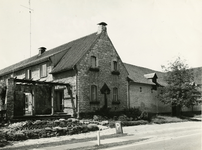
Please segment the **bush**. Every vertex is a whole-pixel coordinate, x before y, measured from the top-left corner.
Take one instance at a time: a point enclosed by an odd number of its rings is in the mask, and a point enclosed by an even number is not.
[[[0,147],[2,147],[8,144],[7,140],[6,139],[6,134],[0,131]]]
[[[27,137],[22,131],[19,131],[15,132],[7,132],[6,137],[7,140],[12,141],[17,141],[26,140],[27,138]]]
[[[137,120],[140,116],[142,112],[141,111],[139,108],[137,108],[133,107],[135,108],[130,108],[124,109],[124,112],[123,112],[127,117],[132,118],[135,120]]]
[[[118,121],[129,121],[129,119],[126,115],[122,115],[118,117]]]
[[[148,121],[143,120],[139,120],[137,121],[124,121],[122,122],[122,126],[132,126],[141,125],[148,124]]]
[[[88,130],[91,131],[95,131],[99,130],[98,126],[95,124],[91,124],[87,125]]]
[[[32,130],[24,130],[24,132],[27,137],[27,138],[32,139],[38,139],[39,137],[39,133],[40,133],[45,129],[34,129]]]

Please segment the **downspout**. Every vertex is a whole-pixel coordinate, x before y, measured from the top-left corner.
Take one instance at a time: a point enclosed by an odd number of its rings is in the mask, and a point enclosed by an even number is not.
[[[77,118],[80,118],[79,103],[79,96],[78,98],[79,92],[79,84],[78,75],[78,71],[76,65],[75,65],[73,69],[75,70],[76,76],[76,96],[75,94],[76,98],[75,96],[76,100],[76,108]]]
[[[130,81],[128,79],[127,84],[127,98],[128,108],[130,108]]]

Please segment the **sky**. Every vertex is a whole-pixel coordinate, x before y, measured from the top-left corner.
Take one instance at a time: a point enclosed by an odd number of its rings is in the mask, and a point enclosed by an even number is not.
[[[123,62],[152,69],[162,72],[161,65],[166,65],[179,57],[190,67],[202,67],[202,0],[30,0],[31,12],[31,18],[29,11],[29,0],[0,0],[0,70],[8,66],[30,57],[36,55],[39,47],[46,47],[48,50],[76,39],[90,34],[96,32],[98,27],[97,24],[101,22],[106,22],[108,34],[112,42]],[[31,37],[30,35],[31,28]]]

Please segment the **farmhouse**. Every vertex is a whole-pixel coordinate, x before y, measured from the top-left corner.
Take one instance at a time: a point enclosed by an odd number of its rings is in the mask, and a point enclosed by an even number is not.
[[[8,86],[12,85],[13,90],[19,92],[7,92],[7,95],[2,106],[7,107],[7,113],[14,111],[14,112],[10,114],[10,118],[27,115],[41,115],[72,114],[70,115],[80,114],[88,112],[92,112],[99,109],[109,109],[113,111],[120,111],[127,107],[127,79],[128,73],[124,65],[114,47],[107,33],[106,23],[102,22],[98,24],[99,26],[97,32],[70,42],[50,50],[46,51],[46,48],[40,47],[38,55],[32,57],[4,69],[0,71],[0,80],[6,81]],[[46,98],[44,99],[40,98],[43,93]],[[20,108],[22,112],[16,113]],[[69,93],[66,87],[70,87]],[[54,84],[54,86],[49,86]]]
[[[2,84],[6,84],[0,90],[0,111],[2,114],[6,112],[7,116],[9,119],[21,117],[44,116],[66,116],[70,115],[79,117],[80,115],[102,109],[103,111],[108,110],[115,112],[117,111],[121,111],[126,108],[138,107],[143,111],[154,113],[161,113],[172,112],[171,107],[163,104],[157,99],[157,94],[160,87],[167,86],[163,78],[164,73],[141,67],[129,64],[123,63],[112,43],[107,33],[106,23],[102,22],[98,24],[98,31],[94,33],[49,50],[44,47],[40,47],[37,55],[22,61],[6,68],[0,70],[0,80]],[[201,90],[200,86],[202,85],[202,68],[195,68],[194,73],[195,81]],[[196,106],[195,110],[200,110],[200,108]]]

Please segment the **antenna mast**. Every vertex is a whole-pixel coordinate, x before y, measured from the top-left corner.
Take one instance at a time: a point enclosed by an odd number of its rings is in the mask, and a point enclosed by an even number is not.
[[[32,45],[31,40],[31,0],[29,0],[29,7],[30,19],[30,58],[31,56],[31,43]]]
[[[29,23],[30,21],[30,33],[29,31],[30,39],[30,53],[29,54],[31,58],[31,45],[32,47],[31,38],[31,34],[32,36],[31,31],[31,11],[32,13],[33,9],[31,9],[31,0],[29,0],[29,7],[28,7],[21,5],[23,7],[28,9],[29,10],[30,18]]]

